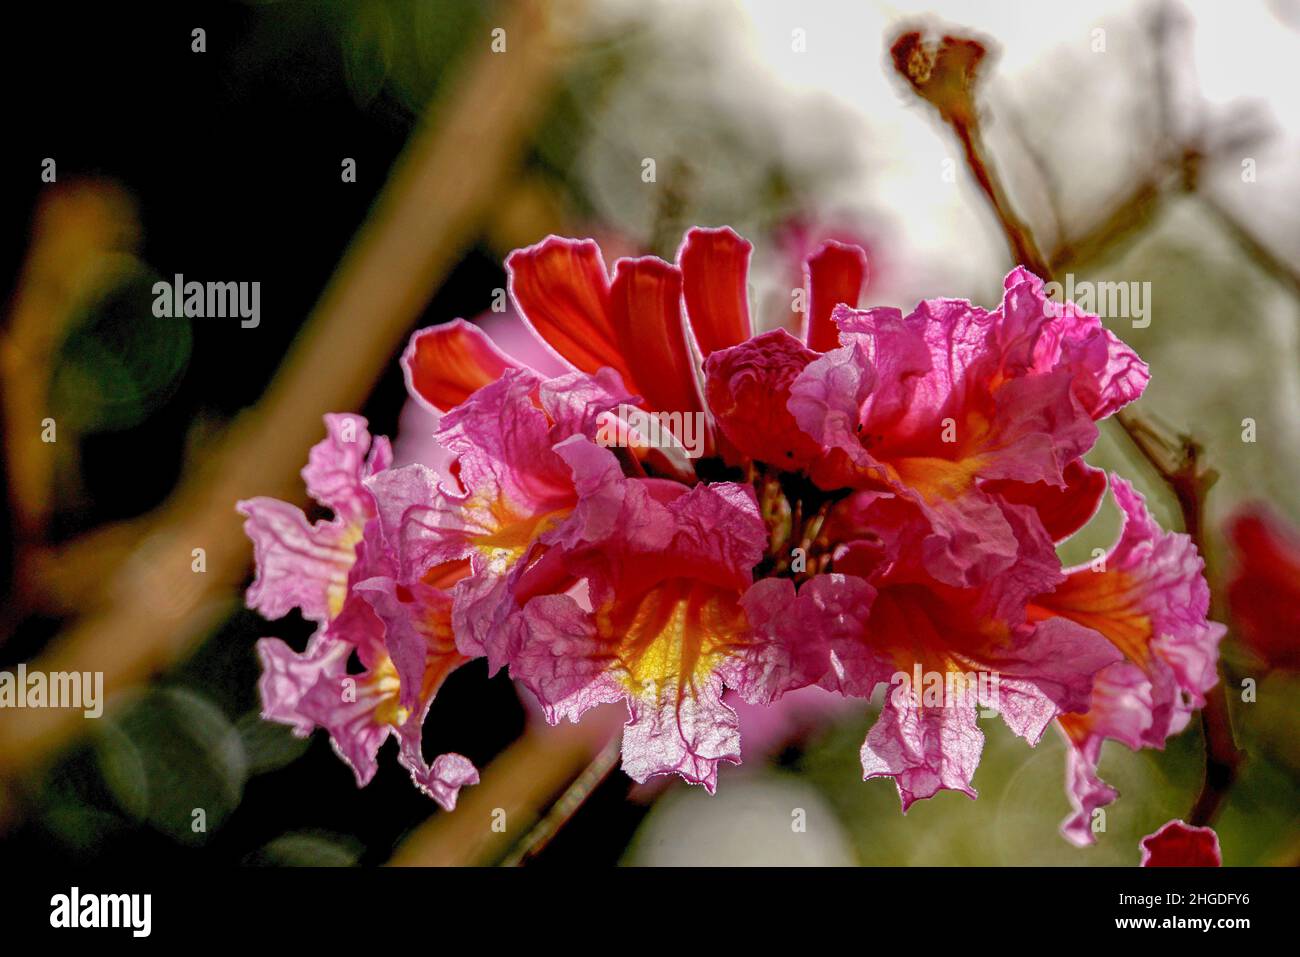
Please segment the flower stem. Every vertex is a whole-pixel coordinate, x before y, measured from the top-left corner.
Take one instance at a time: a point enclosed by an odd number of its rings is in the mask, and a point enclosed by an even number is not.
[[[1182,514],[1184,529],[1207,564],[1206,575],[1210,579],[1204,530],[1204,509],[1206,496],[1218,477],[1217,471],[1200,466],[1202,447],[1190,436],[1180,435],[1175,443],[1144,421],[1128,412],[1119,412],[1115,417],[1130,440],[1175,495]],[[1201,718],[1206,750],[1204,780],[1186,821],[1195,826],[1207,826],[1215,818],[1237,777],[1244,755],[1237,747],[1232,730],[1226,691],[1226,678],[1220,663],[1218,683],[1208,691]],[[1210,612],[1217,618],[1222,617],[1216,601]]]

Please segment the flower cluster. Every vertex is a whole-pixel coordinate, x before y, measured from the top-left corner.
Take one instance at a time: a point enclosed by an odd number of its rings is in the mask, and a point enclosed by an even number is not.
[[[270,639],[262,644],[264,714],[304,733],[322,725],[364,784],[390,731],[417,783],[448,804],[474,771],[455,754],[425,764],[419,744],[421,721],[443,676],[466,659],[482,657],[534,692],[552,723],[606,702],[627,702],[622,766],[636,781],[671,772],[713,791],[720,762],[740,762],[739,722],[723,691],[762,707],[808,685],[864,699],[902,675],[939,675],[938,688],[889,694],[860,751],[864,777],[893,777],[905,807],[944,788],[969,794],[983,744],[976,714],[990,708],[1032,745],[1054,722],[1069,742],[1067,837],[1088,842],[1092,812],[1116,796],[1096,775],[1102,740],[1155,748],[1183,727],[1213,682],[1221,627],[1210,622],[1201,562],[1187,536],[1161,531],[1131,486],[1084,463],[1100,421],[1142,394],[1147,366],[1093,316],[1047,298],[1041,281],[1021,268],[1006,276],[1003,302],[991,312],[957,299],[924,301],[913,311],[856,308],[868,267],[860,248],[829,241],[806,260],[802,329],[755,332],[746,292],[751,245],[727,228],[690,230],[674,264],[650,257],[618,260],[611,277],[594,242],[552,238],[508,257],[510,293],[522,318],[569,371],[556,377],[534,371],[463,320],[417,332],[402,360],[410,393],[438,417],[439,462],[392,467],[386,444],[370,440],[360,419],[336,415],[304,474],[311,494],[335,514],[311,527],[297,510],[266,499],[243,503],[260,570],[248,602],[270,616],[298,607],[321,628],[301,655]],[[1126,521],[1112,552],[1083,568],[1062,569],[1055,546],[1090,520],[1109,485]],[[355,650],[364,670],[353,677],[345,665]]]

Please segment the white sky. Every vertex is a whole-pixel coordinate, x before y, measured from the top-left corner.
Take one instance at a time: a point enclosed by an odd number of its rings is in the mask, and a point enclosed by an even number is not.
[[[898,277],[876,293],[902,292],[930,282],[930,294],[979,290],[1005,261],[1005,253],[960,164],[956,187],[941,180],[941,163],[956,154],[952,141],[913,97],[903,95],[885,63],[885,40],[903,24],[929,15],[952,27],[968,27],[992,37],[1000,47],[990,92],[993,106],[1013,104],[1025,115],[1025,126],[1059,131],[1069,168],[1067,219],[1085,220],[1105,207],[1106,198],[1124,192],[1147,152],[1138,118],[1142,49],[1141,16],[1151,5],[1120,0],[1069,3],[1046,0],[928,0],[919,4],[825,0],[791,3],[768,0],[738,0],[747,32],[740,47],[798,98],[829,95],[860,118],[862,146],[868,159],[861,198],[901,222],[902,257],[917,274]],[[1201,0],[1183,5],[1195,18],[1189,51],[1176,64],[1193,102],[1202,97],[1216,117],[1232,116],[1247,100],[1262,104],[1283,135],[1258,157],[1258,182],[1248,191],[1233,188],[1241,177],[1227,169],[1225,196],[1262,235],[1275,237],[1294,252],[1300,221],[1300,86],[1300,3]],[[807,52],[792,51],[792,30],[806,30]],[[1093,52],[1094,28],[1106,29],[1106,53]],[[946,289],[933,289],[932,281],[941,277]],[[1053,112],[1068,103],[1069,113]]]

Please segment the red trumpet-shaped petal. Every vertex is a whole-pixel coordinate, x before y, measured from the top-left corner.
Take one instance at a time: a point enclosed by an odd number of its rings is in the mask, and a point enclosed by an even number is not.
[[[483,331],[461,318],[450,323],[422,330],[413,336],[401,360],[408,391],[436,411],[444,412],[458,405],[479,389],[497,380],[505,370],[521,366],[502,352]]]
[[[654,257],[618,260],[610,293],[610,315],[635,385],[628,388],[640,393],[650,409],[666,412],[696,412],[702,409],[698,391],[694,359],[687,344],[681,309],[682,274],[676,267]]]
[[[594,373],[607,365],[622,374],[626,386],[633,389],[628,367],[619,349],[619,337],[611,320],[609,279],[598,247],[593,240],[573,240],[552,236],[538,244],[512,253],[506,260],[510,289],[520,313],[546,343],[579,371]]]
[[[866,254],[860,247],[828,239],[805,263],[805,274],[807,319],[805,329],[805,342],[811,348],[821,353],[839,347],[839,331],[831,317],[835,306],[842,303],[855,308],[868,274]]]
[[[715,351],[736,345],[750,338],[752,334],[747,295],[747,277],[752,244],[727,227],[717,229],[695,228],[688,232],[678,254],[687,316],[704,359]]]

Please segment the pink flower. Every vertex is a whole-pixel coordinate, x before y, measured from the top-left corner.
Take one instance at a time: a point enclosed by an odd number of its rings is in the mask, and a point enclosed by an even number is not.
[[[1067,792],[1076,812],[1063,824],[1063,833],[1077,845],[1092,843],[1091,817],[1096,808],[1111,803],[1118,794],[1096,776],[1102,741],[1111,738],[1135,750],[1144,747],[1163,748],[1167,739],[1185,728],[1192,712],[1205,704],[1204,694],[1217,682],[1217,651],[1225,626],[1206,620],[1210,592],[1203,576],[1203,563],[1188,535],[1161,531],[1147,511],[1141,497],[1123,480],[1112,476],[1111,487],[1124,519],[1119,539],[1103,561],[1069,570],[1060,586],[1035,598],[1030,614],[1043,621],[1065,621],[1102,636],[1124,657],[1098,674],[1086,713],[1063,715],[1058,722],[1070,746],[1067,770]]]
[[[1091,516],[1104,486],[1080,459],[1096,440],[1095,422],[1140,394],[1147,380],[1146,366],[1093,318],[1045,300],[1040,281],[1020,269],[1007,276],[1004,302],[992,313],[955,299],[924,302],[907,317],[892,309],[853,310],[841,305],[835,313],[842,345],[807,365],[790,386],[789,408],[803,431],[823,450],[810,465],[811,477],[823,488],[847,487],[888,490],[918,505],[933,529],[921,545],[927,570],[941,581],[963,586],[1002,572],[1016,560],[1016,543],[1000,503],[1030,504],[1054,539],[1066,538]]]
[[[1015,269],[993,312],[954,299],[923,302],[912,312],[855,308],[868,273],[865,255],[855,245],[826,242],[805,262],[805,320],[800,333],[755,330],[747,294],[750,244],[728,229],[691,229],[672,264],[650,257],[619,259],[610,277],[595,242],[552,238],[508,257],[509,286],[519,315],[538,341],[505,347],[462,321],[416,333],[402,360],[410,391],[431,418],[432,443],[423,460],[390,469],[386,460],[347,474],[362,503],[357,536],[302,572],[328,585],[293,584],[289,598],[330,588],[321,631],[303,655],[265,655],[276,720],[326,725],[360,775],[391,732],[418,781],[438,776],[419,756],[418,726],[443,675],[466,658],[483,656],[529,688],[552,723],[605,703],[626,702],[623,767],[637,781],[669,773],[714,790],[720,764],[740,761],[739,721],[725,694],[763,708],[804,687],[865,699],[886,684],[886,704],[861,749],[864,777],[893,777],[905,807],[944,788],[973,794],[982,741],[977,712],[990,708],[1032,745],[1055,719],[1076,740],[1074,797],[1080,806],[1108,798],[1095,773],[1096,750],[1105,736],[1156,746],[1181,727],[1212,681],[1219,628],[1206,622],[1199,561],[1187,542],[1157,530],[1121,481],[1114,488],[1131,521],[1104,574],[1062,571],[1054,546],[1090,520],[1106,488],[1106,476],[1082,460],[1097,438],[1096,422],[1142,394],[1147,367],[1094,317],[1049,301],[1036,277]],[[365,672],[346,676],[337,641],[357,651]],[[359,680],[366,694],[339,708],[338,687]]]
[[[373,499],[363,486],[364,479],[389,467],[392,453],[387,439],[371,440],[364,418],[348,415],[326,415],[327,439],[313,448],[302,474],[309,496],[333,511],[333,517],[309,524],[300,508],[275,499],[261,497],[239,502],[236,508],[248,518],[243,528],[255,547],[256,577],[246,596],[248,606],[270,618],[279,618],[296,608],[308,619],[322,625],[340,614],[347,594],[347,578],[367,521],[376,514]]]
[[[569,575],[584,579],[587,600],[557,589],[568,584],[567,577],[538,595],[527,576],[519,583],[525,594],[522,641],[511,665],[512,673],[536,693],[552,723],[563,716],[575,720],[591,706],[626,699],[630,717],[624,732],[624,769],[636,780],[671,771],[713,790],[719,761],[739,762],[739,738],[736,714],[722,702],[724,670],[756,646],[742,601],[751,584],[750,568],[761,558],[764,530],[750,491],[731,484],[654,487],[616,477],[608,469],[605,479],[623,488],[609,490],[609,498],[618,500],[607,534],[566,551],[563,562]],[[565,448],[576,463],[579,456],[609,455],[594,446]]]
[[[505,601],[511,582],[551,542],[551,532],[573,513],[579,498],[570,469],[552,446],[574,434],[594,433],[597,416],[627,399],[615,374],[606,370],[596,377],[576,373],[545,381],[530,369],[511,367],[442,417],[435,439],[453,459],[444,476],[418,463],[379,474],[369,482],[379,501],[380,520],[387,537],[395,543],[401,576],[414,580],[446,562],[467,562],[468,574],[454,588],[453,616],[458,644],[465,655],[486,655],[493,671],[507,663],[511,649],[503,617],[510,609]]]
[[[477,781],[477,771],[458,754],[441,755],[430,766],[421,755],[420,735],[426,713],[445,675],[464,661],[451,638],[448,596],[437,586],[423,582],[399,585],[393,550],[382,534],[375,499],[366,484],[387,469],[390,457],[386,439],[372,442],[364,419],[356,416],[327,415],[328,438],[313,448],[303,474],[310,495],[335,514],[310,526],[299,509],[272,499],[258,498],[239,503],[238,509],[249,518],[244,527],[254,543],[257,576],[248,593],[249,605],[274,618],[296,607],[319,626],[301,655],[277,638],[262,638],[257,647],[265,670],[260,684],[264,718],[290,725],[300,737],[319,727],[327,729],[336,752],[353,770],[360,786],[367,784],[377,769],[376,754],[392,733],[400,739],[400,761],[410,772],[414,782],[447,809],[453,808],[459,787]],[[362,665],[359,673],[349,671],[348,662],[354,652]],[[448,585],[459,575],[453,568],[442,584]]]
[[[1141,867],[1218,867],[1222,865],[1222,860],[1218,836],[1212,828],[1191,826],[1177,819],[1168,822],[1157,831],[1141,840]]]
[[[857,588],[861,594],[837,620],[842,625],[830,638],[832,661],[822,685],[850,696],[869,697],[880,684],[889,685],[881,715],[869,732],[861,752],[864,777],[894,777],[905,811],[914,801],[946,788],[977,796],[971,782],[984,741],[975,719],[980,708],[995,709],[1011,730],[1035,745],[1052,719],[1087,707],[1094,675],[1119,656],[1100,636],[1057,619],[1032,623],[1027,616],[1030,599],[1060,581],[1059,564],[1033,511],[1024,505],[1000,506],[1020,549],[1010,569],[976,586],[956,586],[934,579],[927,570],[920,543],[930,530],[920,507],[891,493],[862,493],[836,519],[835,535],[843,540],[837,567],[847,565],[863,575]],[[805,586],[805,592],[827,581],[835,576],[820,576]]]

